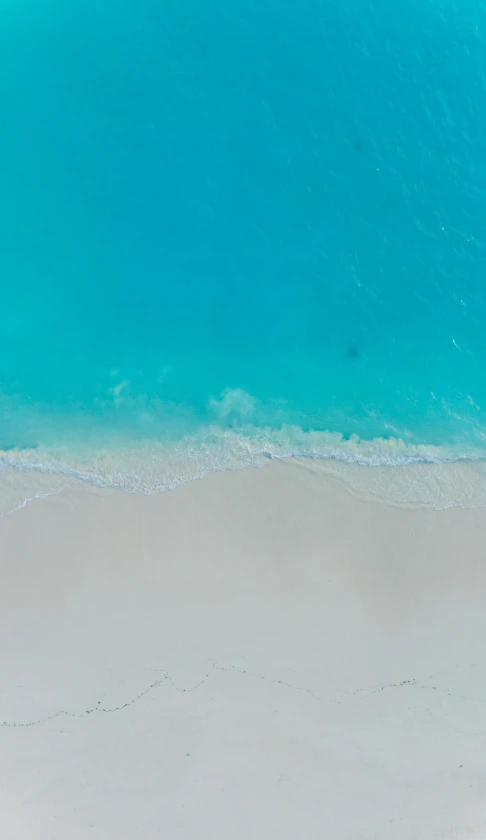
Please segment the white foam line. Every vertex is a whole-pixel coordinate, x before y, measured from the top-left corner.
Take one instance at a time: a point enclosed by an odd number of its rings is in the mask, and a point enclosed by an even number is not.
[[[295,458],[317,461],[329,461],[365,467],[399,467],[417,464],[436,464],[485,462],[486,454],[482,451],[465,454],[437,447],[418,444],[410,445],[398,438],[363,440],[353,437],[346,440],[336,433],[322,432],[305,432],[298,427],[283,427],[279,429],[248,427],[234,430],[211,426],[197,435],[189,436],[175,443],[141,442],[129,448],[100,449],[91,451],[84,467],[66,461],[69,456],[65,451],[45,450],[40,457],[39,450],[9,451],[0,455],[0,472],[12,470],[25,475],[63,476],[69,479],[99,487],[146,495],[172,489],[215,472],[263,466],[267,458],[276,460]],[[58,488],[51,490],[42,488],[42,492],[27,493],[24,500],[15,505],[15,510],[31,501],[61,492]]]

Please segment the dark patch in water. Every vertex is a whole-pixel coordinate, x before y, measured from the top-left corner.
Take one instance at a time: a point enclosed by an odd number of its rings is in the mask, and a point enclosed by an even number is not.
[[[360,153],[363,149],[363,145],[361,141],[360,140],[356,140],[352,143],[352,147],[354,151]]]
[[[353,343],[352,343],[348,345],[348,357],[351,358],[358,358],[359,356],[359,351],[357,345]]]
[[[392,211],[394,207],[394,205],[393,201],[388,198],[382,202],[381,207],[381,211],[384,213],[388,213]]]
[[[6,452],[15,450],[19,451],[26,450],[33,450],[38,448],[38,443],[16,444],[10,441],[7,441],[3,443],[0,442],[0,451]]]

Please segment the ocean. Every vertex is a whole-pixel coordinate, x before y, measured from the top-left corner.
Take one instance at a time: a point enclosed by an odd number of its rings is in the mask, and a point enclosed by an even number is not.
[[[8,513],[31,499],[78,481],[143,493],[169,488],[212,471],[265,463],[268,458],[297,456],[325,462],[401,467],[412,464],[467,464],[478,480],[466,504],[486,504],[486,374],[486,6],[484,2],[357,0],[86,0],[80,5],[61,0],[3,0],[0,21],[0,512]],[[441,505],[457,502],[454,488],[441,492]]]

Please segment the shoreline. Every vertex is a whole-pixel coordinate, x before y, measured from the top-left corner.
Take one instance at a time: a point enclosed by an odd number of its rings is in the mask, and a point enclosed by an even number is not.
[[[43,499],[74,490],[93,492],[117,492],[134,496],[147,496],[163,494],[214,475],[266,468],[273,463],[295,465],[321,478],[338,484],[362,501],[372,501],[398,508],[444,510],[454,508],[474,509],[486,508],[486,457],[459,457],[441,461],[414,461],[399,463],[369,464],[333,456],[272,455],[257,449],[246,462],[237,458],[211,464],[211,458],[198,469],[182,457],[172,463],[159,456],[159,460],[150,457],[150,451],[144,463],[136,450],[127,450],[128,456],[124,463],[118,453],[102,453],[101,460],[109,454],[113,461],[103,477],[93,470],[77,469],[54,462],[44,466],[34,465],[27,460],[0,461],[0,519]]]
[[[117,435],[108,446],[106,437],[96,438],[59,439],[56,445],[41,445],[33,448],[0,450],[0,516],[7,515],[31,501],[83,485],[145,495],[167,491],[212,474],[264,466],[273,461],[296,462],[348,486],[360,498],[374,498],[393,505],[442,509],[453,507],[486,507],[486,450],[482,447],[470,448],[409,442],[399,437],[365,439],[327,431],[305,431],[299,426],[283,425],[278,428],[248,424],[229,427],[212,424],[173,440],[133,439]]]
[[[482,837],[486,829],[482,751],[486,730],[486,565],[486,510],[437,510],[396,508],[357,498],[334,480],[295,462],[275,461],[260,469],[216,473],[166,493],[145,496],[72,487],[0,519],[3,586],[1,590],[0,770],[6,781],[0,794],[0,827],[6,840],[24,836],[54,840],[90,836],[106,840],[142,837],[201,838],[357,837],[415,838]]]

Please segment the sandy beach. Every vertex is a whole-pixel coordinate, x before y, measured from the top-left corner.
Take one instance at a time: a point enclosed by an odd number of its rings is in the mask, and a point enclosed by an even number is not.
[[[272,462],[265,468],[215,474],[167,493],[145,497],[78,487],[36,502],[0,519],[1,585],[0,754],[0,835],[3,840],[279,840],[290,837],[311,840],[445,840],[486,837],[486,510],[406,509],[356,497],[341,483],[297,462]]]

